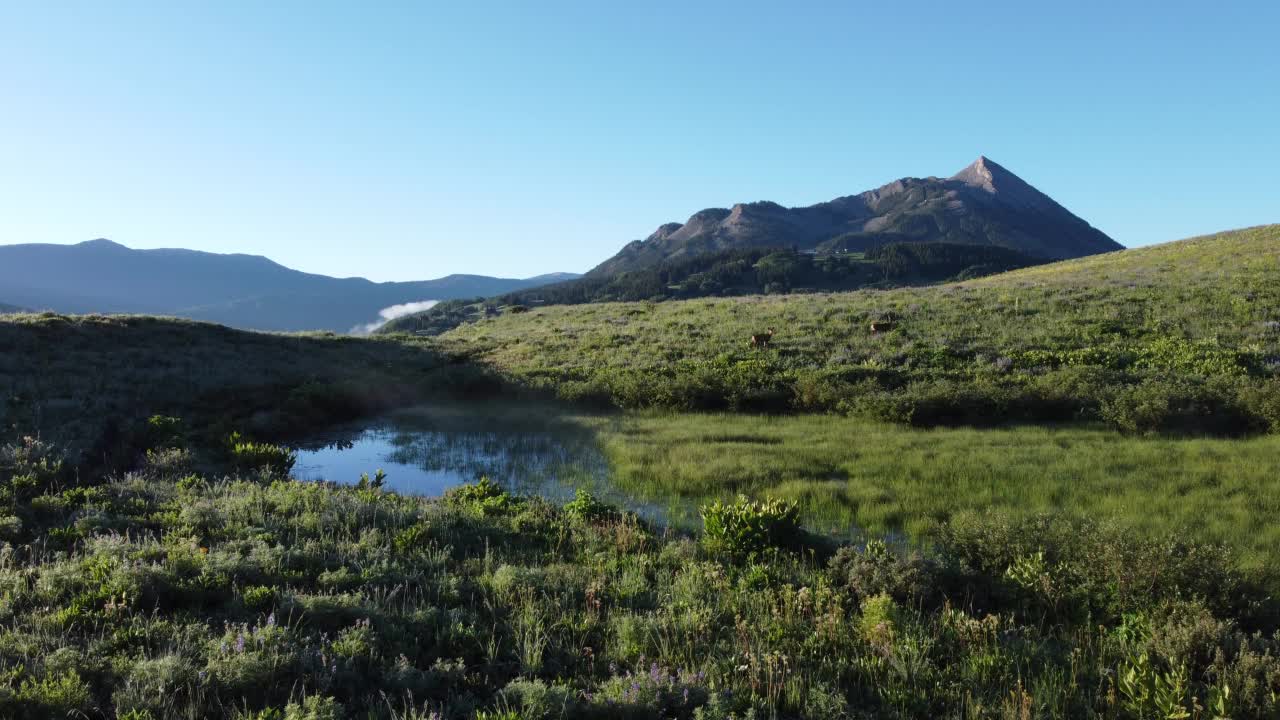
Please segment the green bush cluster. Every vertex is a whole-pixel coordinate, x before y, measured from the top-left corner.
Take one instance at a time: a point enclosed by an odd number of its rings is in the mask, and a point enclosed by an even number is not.
[[[284,446],[268,443],[250,441],[245,439],[237,432],[229,437],[228,444],[232,465],[244,472],[262,470],[286,477],[297,461],[296,452]]]
[[[477,482],[456,487],[447,490],[442,500],[447,504],[477,512],[483,515],[500,515],[507,514],[519,508],[522,503],[521,498],[512,495],[487,477],[481,477]]]
[[[715,501],[702,507],[701,513],[705,543],[714,551],[743,556],[762,552],[771,548],[786,548],[794,546],[801,537],[798,505],[794,502],[774,499],[754,501],[740,495],[735,502]]]
[[[619,518],[621,514],[618,508],[602,501],[586,490],[579,488],[575,490],[575,498],[564,505],[564,510],[569,516],[574,517],[586,522],[596,523],[610,521]]]

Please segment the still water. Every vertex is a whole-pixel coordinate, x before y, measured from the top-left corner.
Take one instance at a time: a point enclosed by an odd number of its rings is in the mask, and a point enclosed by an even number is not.
[[[559,503],[572,499],[577,488],[587,489],[598,497],[661,524],[687,525],[692,518],[686,508],[678,511],[619,492],[609,483],[609,465],[589,431],[578,425],[535,410],[524,412],[516,408],[478,409],[474,407],[436,406],[411,409],[319,433],[295,445],[299,456],[293,472],[298,479],[356,484],[364,473],[372,477],[380,469],[386,473],[386,487],[399,493],[437,497],[450,488],[486,477],[513,493],[540,496]]]

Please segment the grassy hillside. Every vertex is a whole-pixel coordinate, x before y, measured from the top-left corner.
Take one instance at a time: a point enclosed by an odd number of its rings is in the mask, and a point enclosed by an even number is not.
[[[429,310],[392,321],[380,329],[381,333],[407,332],[440,334],[460,325],[529,306],[576,304],[615,301],[648,301],[767,293],[774,294],[849,290],[867,287],[898,287],[980,276],[1046,262],[1007,248],[949,243],[897,243],[875,246],[865,252],[815,255],[781,248],[750,248],[684,257],[633,271],[584,278],[480,300],[443,302]]]
[[[1272,225],[1037,267],[944,286],[830,294],[769,296],[543,307],[466,325],[440,337],[435,346],[489,365],[525,383],[553,388],[563,397],[634,407],[839,410],[922,425],[1020,420],[1105,420],[1122,429],[1236,433],[1280,427],[1280,226]],[[777,329],[770,349],[749,348],[751,334]],[[872,333],[871,321],[893,321],[892,331]]]
[[[480,371],[457,366],[437,352],[407,340],[358,339],[330,334],[267,334],[178,319],[137,316],[66,316],[47,314],[6,315],[0,322],[0,431],[32,433],[76,451],[92,451],[100,461],[103,453],[125,454],[139,422],[160,413],[184,417],[211,434],[234,427],[272,436],[449,392],[476,390],[488,382]]]

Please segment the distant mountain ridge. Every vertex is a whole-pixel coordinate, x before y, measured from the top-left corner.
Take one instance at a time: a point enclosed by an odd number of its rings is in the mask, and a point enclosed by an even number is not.
[[[633,242],[589,272],[587,276],[601,276],[653,266],[665,260],[724,250],[772,246],[822,252],[862,252],[877,246],[900,241],[941,242],[1000,246],[1048,260],[1065,259],[1118,250],[1124,247],[1003,167],[984,156],[949,178],[902,178],[877,189],[806,207],[789,208],[767,201],[701,210],[683,223],[664,223],[645,240]]]
[[[362,278],[336,278],[293,270],[261,256],[211,253],[184,249],[135,250],[102,238],[73,245],[33,244],[0,246],[0,296],[7,302],[30,308],[72,313],[140,313],[169,315],[216,322],[239,328],[276,331],[325,330],[343,332],[376,319],[382,308],[405,303],[494,295],[578,277],[564,272],[520,280],[474,275],[452,275],[428,281],[376,283]]]

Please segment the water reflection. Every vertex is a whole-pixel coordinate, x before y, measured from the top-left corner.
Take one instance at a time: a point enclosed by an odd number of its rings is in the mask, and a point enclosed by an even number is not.
[[[364,473],[372,477],[379,468],[387,472],[386,487],[402,494],[441,496],[447,489],[487,477],[517,494],[542,496],[560,503],[572,498],[577,487],[585,488],[605,500],[631,510],[652,521],[667,524],[675,518],[670,509],[616,491],[609,483],[609,465],[590,433],[575,424],[543,415],[505,411],[494,413],[477,412],[474,408],[433,407],[415,409],[358,424],[335,428],[297,444],[298,460],[293,473],[300,479],[355,484]],[[682,511],[678,525],[685,525]]]

